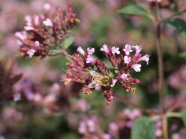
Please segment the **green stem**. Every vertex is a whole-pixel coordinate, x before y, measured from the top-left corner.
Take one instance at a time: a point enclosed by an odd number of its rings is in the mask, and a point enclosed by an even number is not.
[[[169,118],[170,117],[182,118],[181,117],[181,113],[175,112],[170,112],[165,115]]]

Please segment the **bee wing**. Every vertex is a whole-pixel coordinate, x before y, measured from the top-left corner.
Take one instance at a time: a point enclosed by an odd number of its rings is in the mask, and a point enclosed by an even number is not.
[[[88,88],[95,88],[96,84],[92,82],[90,84],[89,82]]]
[[[89,72],[90,75],[96,77],[94,76],[98,77],[102,77],[102,75],[95,71],[91,70]]]
[[[93,88],[98,89],[102,86],[99,84],[98,84],[91,82],[90,84],[89,82],[88,88]]]

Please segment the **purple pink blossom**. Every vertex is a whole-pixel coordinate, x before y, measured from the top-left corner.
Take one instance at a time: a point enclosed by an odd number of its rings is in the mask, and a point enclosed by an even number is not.
[[[112,99],[113,101],[114,97],[114,92],[112,88],[113,88],[116,83],[119,83],[127,92],[132,91],[130,92],[134,93],[136,89],[135,87],[132,87],[140,83],[140,80],[132,77],[132,71],[140,72],[141,70],[141,66],[140,61],[144,61],[148,64],[149,59],[149,55],[144,55],[143,57],[141,53],[142,47],[137,45],[136,46],[132,46],[128,44],[123,49],[119,49],[121,48],[113,46],[110,50],[106,44],[104,44],[100,51],[103,51],[115,70],[115,72],[111,72],[110,68],[106,65],[99,59],[97,59],[93,57],[93,53],[95,52],[95,48],[89,48],[85,51],[80,47],[78,47],[77,52],[79,52],[81,55],[74,53],[71,58],[71,62],[67,63],[68,68],[66,73],[66,77],[64,80],[64,84],[67,85],[71,83],[72,82],[78,82],[82,84],[82,88],[81,91],[86,94],[90,94],[93,90],[96,91],[101,89],[99,88],[103,89],[103,96],[107,99],[107,103],[108,105]],[[94,83],[94,82],[90,77],[90,72],[98,74],[102,76],[98,78],[98,80],[102,78],[103,77],[109,78],[113,82],[108,85],[105,86],[100,83],[97,81],[99,83]],[[135,50],[135,53],[132,52]]]
[[[53,13],[51,7],[48,3],[44,5],[44,8],[45,12],[42,16],[42,14],[36,14],[32,16],[28,15],[25,18],[26,22],[26,26],[24,27],[24,31],[16,32],[15,35],[19,40],[18,39],[18,44],[20,47],[20,52],[21,56],[27,56],[31,58],[34,56],[39,56],[44,57],[49,54],[50,49],[61,44],[68,36],[67,32],[75,26],[79,21],[76,16],[72,7],[72,4],[69,2],[67,2],[67,7],[64,11],[58,6],[56,6],[55,14],[54,11]]]

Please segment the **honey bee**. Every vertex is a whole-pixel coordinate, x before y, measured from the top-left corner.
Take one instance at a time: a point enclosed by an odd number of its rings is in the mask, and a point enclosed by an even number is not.
[[[105,86],[110,86],[111,85],[113,80],[112,79],[112,78],[108,76],[104,76],[95,71],[91,70],[92,71],[89,71],[91,83],[88,85],[89,88],[93,88],[102,86],[107,87]]]

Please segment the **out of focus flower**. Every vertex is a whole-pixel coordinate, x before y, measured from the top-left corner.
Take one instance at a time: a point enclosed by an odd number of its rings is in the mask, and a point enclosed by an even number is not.
[[[5,139],[5,137],[1,135],[0,134],[0,139]]]
[[[97,122],[97,119],[95,117],[91,117],[93,118],[85,119],[82,121],[81,121],[78,129],[79,133],[84,134],[88,133],[92,133],[96,132],[97,128],[96,129],[97,124],[96,126]]]
[[[20,100],[21,100],[21,94],[20,93],[16,93],[15,95],[14,93],[14,98],[12,99],[16,102]]]
[[[148,2],[156,2],[160,3],[162,0],[148,0]]]
[[[83,99],[79,99],[81,100],[78,100],[77,104],[76,104],[80,109],[82,112],[85,112],[89,110],[90,108],[90,104],[88,104],[88,102]]]
[[[157,120],[156,123],[156,135],[157,137],[161,137],[162,135],[162,122],[159,120]]]
[[[20,49],[21,55],[28,56],[32,59],[32,56],[39,56],[43,57],[47,55],[52,47],[54,47],[60,45],[68,35],[67,34],[68,30],[69,30],[74,27],[75,24],[79,23],[79,21],[76,17],[76,15],[73,10],[72,5],[69,1],[67,4],[67,8],[63,11],[59,6],[56,6],[56,11],[54,14],[51,10],[51,8],[49,4],[44,4],[45,13],[44,15],[36,14],[32,16],[29,16],[29,15],[25,17],[26,22],[26,26],[24,28],[25,30],[20,32],[16,32],[15,35],[19,40],[18,41],[19,46],[20,44]]]
[[[169,85],[174,88],[177,89],[184,89],[186,81],[186,65],[183,65],[182,67],[169,76],[168,81]]]
[[[111,135],[106,133],[103,133],[101,130],[101,128],[98,121],[96,117],[92,117],[88,118],[85,118],[81,121],[80,121],[78,130],[80,134],[82,134],[84,139],[85,136],[85,138],[96,139],[111,139]]]
[[[17,109],[11,108],[4,108],[2,111],[2,117],[4,120],[8,120],[9,122],[9,120],[18,121],[22,119],[22,114],[19,112],[15,110]]]
[[[15,97],[16,92],[17,93],[15,89],[14,91],[14,85],[21,79],[22,75],[23,74],[15,74],[13,70],[13,61],[9,59],[7,63],[6,62],[5,67],[2,61],[0,61],[0,97],[1,95],[0,100],[0,104],[4,104],[6,101],[13,100],[17,100],[18,98],[18,96]]]

